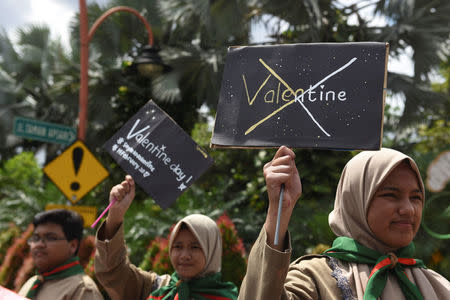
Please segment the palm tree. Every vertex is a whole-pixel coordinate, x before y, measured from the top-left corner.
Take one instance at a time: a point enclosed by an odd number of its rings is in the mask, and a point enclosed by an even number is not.
[[[127,14],[117,14],[112,16],[101,25],[90,44],[90,81],[89,126],[88,141],[97,147],[104,140],[97,138],[116,129],[133,113],[151,98],[158,102],[182,127],[189,131],[198,118],[197,109],[205,103],[214,111],[218,98],[226,50],[229,45],[244,45],[249,43],[251,24],[268,16],[289,25],[287,30],[275,27],[270,29],[275,43],[354,41],[386,41],[390,42],[391,56],[395,57],[407,49],[413,49],[414,77],[390,72],[388,86],[392,94],[404,95],[404,110],[399,118],[390,119],[392,128],[406,128],[424,120],[423,115],[437,111],[447,99],[429,88],[428,76],[443,56],[448,56],[443,46],[448,40],[448,27],[450,12],[448,1],[360,1],[355,5],[346,6],[330,0],[280,1],[262,0],[257,1],[243,0],[226,1],[222,0],[182,0],[150,1],[132,0],[124,1],[112,0],[106,8],[92,3],[88,9],[91,23],[110,6],[127,5],[135,8],[151,21],[156,41],[162,49],[161,54],[172,70],[149,80],[129,72],[129,63],[137,56],[146,36],[143,27],[134,16]],[[46,109],[36,109],[36,118],[58,122],[58,115],[62,124],[75,124],[77,105],[76,96],[78,84],[79,39],[78,17],[72,21],[72,51],[66,54],[58,42],[47,43],[49,35],[43,30],[40,34],[36,28],[22,31],[22,38],[17,46],[13,46],[5,34],[1,35],[1,49],[2,115],[6,114],[6,109],[32,107],[30,103],[38,103]],[[371,17],[360,13],[366,7],[372,7],[377,14],[386,18],[386,26],[374,26],[369,23]],[[3,141],[11,128],[11,117],[1,118],[5,125],[0,130]],[[349,24],[349,16],[357,16],[357,24]],[[42,58],[42,61],[30,63],[30,60]]]
[[[14,152],[14,148],[20,145],[25,150],[36,150],[40,143],[18,139],[12,135],[13,120],[14,116],[22,116],[73,126],[75,118],[76,108],[74,104],[75,88],[71,88],[73,81],[73,75],[77,68],[71,61],[59,41],[51,41],[49,27],[31,25],[18,30],[18,42],[14,46],[3,29],[0,33],[0,103],[1,124],[0,135],[2,159],[6,159]]]
[[[419,0],[410,2],[404,1],[378,1],[376,8],[377,12],[386,16],[389,20],[388,25],[379,33],[379,39],[387,39],[392,45],[394,56],[408,49],[412,49],[412,60],[414,64],[414,74],[410,76],[399,74],[390,74],[389,85],[393,93],[404,95],[404,110],[397,123],[400,129],[423,124],[428,124],[431,120],[430,115],[439,114],[450,99],[442,93],[431,90],[430,75],[438,69],[441,61],[447,60],[450,54],[448,46],[450,41],[449,27],[450,21],[450,3],[446,1],[429,1]]]
[[[213,109],[217,103],[225,55],[229,45],[247,44],[250,30],[250,20],[247,16],[248,8],[246,1],[144,1],[130,0],[128,1],[112,1],[105,7],[100,7],[96,4],[88,5],[89,17],[91,23],[107,9],[118,4],[135,8],[151,23],[156,43],[161,49],[160,53],[170,70],[150,79],[141,77],[133,71],[132,61],[138,55],[146,36],[142,24],[132,15],[119,13],[111,16],[98,28],[90,44],[90,70],[95,69],[95,74],[102,74],[97,82],[91,81],[89,112],[91,127],[95,126],[95,131],[99,132],[98,136],[109,136],[116,130],[135,112],[150,99],[154,100],[189,133],[198,119],[198,109],[205,103]],[[72,47],[78,50],[78,19],[74,18],[72,25]],[[113,107],[114,113],[110,119],[98,118],[96,112],[100,112],[106,106]],[[89,144],[98,145],[101,140],[91,131],[87,137]],[[230,20],[236,25],[230,26]],[[95,93],[98,88],[102,93]]]
[[[338,1],[322,0],[284,1],[281,6],[277,1],[265,0],[259,0],[258,15],[268,15],[287,24],[287,29],[277,30],[272,29],[274,41],[278,43],[322,42],[371,41],[389,42],[391,59],[397,58],[409,50],[413,53],[411,58],[414,65],[414,72],[412,76],[394,72],[388,72],[388,102],[393,97],[402,99],[403,110],[399,112],[386,111],[385,130],[393,139],[388,138],[390,144],[400,144],[402,139],[409,131],[413,136],[418,123],[426,123],[429,115],[439,113],[449,101],[448,96],[431,90],[430,75],[434,73],[441,62],[448,60],[450,39],[449,31],[450,17],[450,2],[441,0],[432,1],[420,0],[414,1],[388,0],[365,0],[346,6]],[[369,22],[376,16],[383,18],[386,24],[382,26],[374,25]],[[356,17],[356,23],[349,24],[349,17]],[[373,13],[368,15],[364,13],[364,9],[372,9]],[[410,146],[404,144],[404,151]]]

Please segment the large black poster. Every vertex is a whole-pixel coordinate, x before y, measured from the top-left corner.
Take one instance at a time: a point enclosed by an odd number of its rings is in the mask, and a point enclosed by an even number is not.
[[[371,42],[359,43],[320,43],[262,46],[254,46],[230,48],[226,59],[211,146],[241,148],[286,146],[304,148],[340,149],[379,149],[381,145],[386,75],[388,44]]]
[[[188,134],[183,131],[169,116],[152,101],[149,101],[111,138],[103,146],[122,168],[126,172],[132,176],[137,184],[157,202],[162,208],[166,208],[172,204],[180,194],[186,190],[192,183],[200,177],[213,162],[208,153],[195,143]]]

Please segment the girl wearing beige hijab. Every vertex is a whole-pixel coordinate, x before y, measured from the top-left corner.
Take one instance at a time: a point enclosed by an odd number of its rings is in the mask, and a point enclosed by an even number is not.
[[[271,161],[264,166],[264,173],[270,202],[265,224],[250,254],[247,272],[240,290],[239,299],[381,299],[450,299],[450,283],[442,276],[424,266],[422,262],[413,256],[414,248],[413,239],[419,228],[425,199],[423,182],[415,162],[409,157],[395,150],[383,148],[379,151],[364,151],[357,155],[347,163],[342,173],[336,193],[335,206],[329,217],[329,224],[334,233],[338,236],[332,247],[322,255],[309,255],[301,257],[290,264],[291,245],[287,227],[294,207],[302,192],[302,187],[294,159],[295,153],[282,145]],[[285,188],[279,228],[280,244],[274,244],[279,195],[282,183]]]
[[[205,215],[193,214],[183,218],[175,226],[169,238],[169,257],[175,272],[171,275],[159,275],[151,271],[144,271],[131,264],[128,260],[123,235],[123,219],[126,211],[134,198],[135,190],[134,180],[130,176],[126,176],[125,180],[111,189],[110,196],[110,203],[115,197],[116,201],[109,210],[107,219],[98,230],[96,240],[95,272],[97,278],[112,299],[147,299],[170,300],[233,300],[237,298],[237,288],[232,282],[222,282],[221,277],[222,242],[219,229],[214,221]]]

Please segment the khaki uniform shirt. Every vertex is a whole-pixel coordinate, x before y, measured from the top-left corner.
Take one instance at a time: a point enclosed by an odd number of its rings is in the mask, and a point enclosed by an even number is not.
[[[170,275],[164,275],[160,276],[152,271],[147,272],[131,264],[128,259],[126,247],[124,242],[123,225],[121,225],[111,240],[101,240],[97,237],[101,236],[104,229],[104,224],[102,224],[97,233],[96,238],[96,251],[94,263],[96,277],[108,293],[112,300],[139,299],[147,299],[150,293],[162,286],[168,285],[170,281]]]
[[[37,295],[34,299],[37,300],[102,300],[104,299],[93,280],[87,274],[79,274],[61,279],[50,280],[43,283],[39,289]],[[27,294],[37,277],[37,275],[30,278],[22,287],[19,292],[19,295],[26,297]]]
[[[331,300],[343,299],[343,295],[337,285],[336,279],[331,276],[332,270],[327,262],[328,258],[318,255],[311,255],[302,257],[290,264],[291,248],[289,236],[287,239],[284,252],[278,251],[268,246],[266,242],[267,238],[266,232],[263,228],[257,240],[251,250],[248,261],[247,272],[240,289],[238,300],[276,300],[281,299],[285,300],[316,299],[324,299]]]

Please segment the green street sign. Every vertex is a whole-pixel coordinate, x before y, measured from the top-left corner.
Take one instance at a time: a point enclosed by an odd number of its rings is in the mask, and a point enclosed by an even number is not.
[[[67,144],[73,143],[76,139],[77,133],[75,128],[61,125],[53,123],[44,122],[26,118],[20,117],[15,117],[14,122],[14,135],[30,139],[38,140],[50,143]]]

